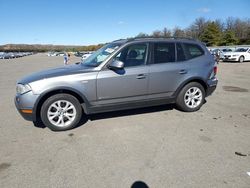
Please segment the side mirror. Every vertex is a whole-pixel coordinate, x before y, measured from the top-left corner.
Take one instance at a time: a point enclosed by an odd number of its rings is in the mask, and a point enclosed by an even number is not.
[[[123,62],[118,60],[115,60],[111,62],[108,66],[108,68],[113,70],[122,69],[124,68],[124,63]]]

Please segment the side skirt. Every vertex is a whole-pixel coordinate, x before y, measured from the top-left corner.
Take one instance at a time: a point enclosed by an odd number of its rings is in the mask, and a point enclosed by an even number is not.
[[[92,114],[105,112],[116,111],[131,109],[141,108],[145,107],[162,105],[164,104],[168,104],[175,103],[175,98],[173,97],[169,98],[163,98],[151,100],[143,100],[139,101],[127,102],[106,105],[92,106],[89,107],[84,104],[82,104],[84,110],[86,114]]]

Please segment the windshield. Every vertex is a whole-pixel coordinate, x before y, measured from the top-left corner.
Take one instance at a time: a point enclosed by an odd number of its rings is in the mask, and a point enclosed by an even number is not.
[[[240,48],[235,51],[236,52],[245,52],[249,49],[247,48]]]
[[[118,49],[121,45],[120,43],[110,43],[112,44],[108,44],[104,46],[95,52],[90,56],[83,62],[81,63],[86,66],[96,67],[98,66],[108,58],[112,53]]]

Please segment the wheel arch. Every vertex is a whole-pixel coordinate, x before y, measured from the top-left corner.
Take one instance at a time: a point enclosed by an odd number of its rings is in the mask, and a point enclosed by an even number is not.
[[[184,86],[192,82],[196,82],[202,85],[204,89],[206,94],[205,95],[207,94],[208,85],[207,84],[204,80],[205,79],[203,79],[199,77],[193,77],[183,82],[177,89],[174,94],[175,99],[176,98]]]
[[[59,88],[54,88],[50,90],[48,90],[41,94],[37,100],[34,106],[33,111],[33,118],[35,121],[39,119],[40,117],[40,112],[42,105],[45,101],[45,100],[54,95],[63,93],[72,95],[73,96],[81,103],[79,104],[85,104],[83,105],[82,106],[85,113],[87,109],[86,105],[87,106],[89,104],[87,98],[82,94],[78,91],[72,88],[68,87],[57,87]]]
[[[240,55],[238,60],[240,63],[240,58],[243,57],[243,62],[245,60],[245,56],[244,55]]]

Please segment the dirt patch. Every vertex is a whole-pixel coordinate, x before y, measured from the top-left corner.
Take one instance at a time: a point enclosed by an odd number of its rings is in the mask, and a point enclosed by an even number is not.
[[[0,172],[1,172],[9,168],[11,165],[10,163],[1,163],[0,166]]]
[[[68,136],[73,137],[75,135],[73,133],[69,133]]]
[[[236,92],[248,92],[248,89],[238,87],[232,86],[223,86],[223,90],[225,91]]]
[[[208,142],[208,143],[212,142],[212,139],[206,136],[199,136],[199,139],[204,142]]]

